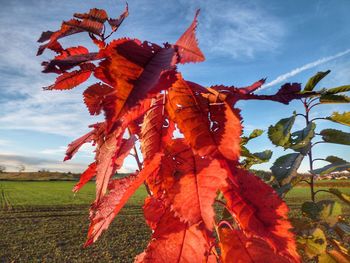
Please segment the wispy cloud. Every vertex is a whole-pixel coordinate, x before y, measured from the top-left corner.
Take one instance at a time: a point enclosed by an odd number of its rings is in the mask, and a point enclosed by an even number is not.
[[[203,48],[210,52],[223,55],[229,55],[235,58],[253,58],[257,53],[267,51],[271,52],[277,49],[280,45],[285,34],[285,27],[281,20],[268,13],[263,6],[254,5],[252,2],[224,1],[201,1],[199,4],[198,1],[185,1],[192,4],[192,10],[201,7],[200,25],[198,30],[200,43]]]
[[[96,147],[89,143],[86,143],[81,146],[77,154],[78,155],[81,157],[88,157],[92,158],[94,155],[94,151]],[[44,154],[60,156],[61,157],[65,156],[65,153],[67,149],[67,146],[60,146],[57,148],[52,148],[46,149],[39,151],[40,154]]]
[[[19,166],[23,165],[25,167],[25,171],[31,172],[33,171],[37,171],[41,169],[46,169],[52,171],[67,172],[71,171],[72,172],[81,172],[86,168],[86,164],[77,162],[65,162],[65,163],[55,160],[37,157],[29,156],[22,155],[0,154],[0,164],[5,166],[7,171],[17,171]]]
[[[289,72],[281,75],[277,77],[277,78],[266,84],[261,88],[258,90],[260,91],[269,87],[279,84],[292,77],[304,71],[318,66],[322,64],[324,64],[335,59],[342,57],[350,53],[350,49],[348,49],[344,51],[331,56],[321,58],[317,60],[304,65],[300,67],[296,68]]]
[[[7,146],[11,144],[11,141],[2,139],[0,139],[0,146]]]

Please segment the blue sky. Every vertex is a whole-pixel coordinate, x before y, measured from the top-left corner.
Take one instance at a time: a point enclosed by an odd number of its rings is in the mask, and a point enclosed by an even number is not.
[[[205,85],[220,84],[242,86],[248,85],[263,77],[268,77],[268,84],[260,93],[272,94],[285,82],[304,82],[317,71],[331,69],[332,73],[320,83],[320,87],[332,87],[350,83],[350,17],[348,13],[350,6],[349,0],[269,1],[206,1],[184,0],[175,1],[155,0],[129,0],[130,14],[114,37],[128,36],[161,44],[165,42],[174,43],[191,21],[197,8],[201,8],[198,32],[200,46],[206,56],[205,63],[182,65],[180,69],[186,79]],[[74,12],[84,12],[93,7],[106,9],[111,17],[117,17],[123,11],[125,2],[116,0],[84,1],[21,0],[1,1],[0,20],[0,164],[7,166],[7,170],[16,170],[20,164],[24,164],[28,172],[44,168],[53,171],[82,171],[93,158],[93,147],[89,145],[84,146],[81,152],[70,162],[62,163],[66,145],[73,140],[89,130],[86,126],[101,119],[89,115],[83,103],[81,94],[86,86],[82,85],[74,90],[66,92],[54,91],[43,91],[41,87],[50,85],[56,76],[41,73],[40,61],[53,57],[49,51],[39,58],[35,56],[38,46],[36,42],[42,31],[58,29],[62,20],[68,20]],[[273,102],[250,101],[237,104],[241,107],[246,133],[256,128],[266,129],[281,118],[290,116],[294,109],[302,110],[300,103],[296,102],[287,107]],[[320,144],[315,151],[315,156],[320,157],[332,154],[338,155],[350,161],[350,149],[345,146]],[[281,149],[272,146],[265,133],[261,138],[255,140],[247,146],[254,151],[273,149],[272,161],[285,152]],[[322,116],[335,110],[342,111],[350,110],[350,105],[323,105],[314,112],[314,116]],[[93,49],[87,36],[77,35],[63,41],[64,46],[77,45],[85,45],[89,48]],[[318,130],[330,126],[349,132],[349,127],[323,122],[318,125]],[[129,157],[123,170],[129,170],[136,167]],[[303,120],[297,119],[296,128],[303,128]],[[268,163],[255,168],[268,169],[272,163]],[[301,170],[305,171],[308,167],[303,163]]]

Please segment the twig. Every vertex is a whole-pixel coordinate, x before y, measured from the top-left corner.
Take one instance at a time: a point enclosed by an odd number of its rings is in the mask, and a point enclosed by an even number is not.
[[[131,154],[135,159],[137,163],[139,171],[143,170],[142,169],[142,162],[141,162],[135,145],[133,146],[134,154]],[[150,191],[149,187],[145,181],[144,184],[146,188],[147,192],[149,196],[152,196],[152,192]],[[129,127],[128,129],[128,130],[130,137],[132,133],[131,132]]]
[[[316,142],[310,146],[313,147],[318,144],[323,143],[328,143],[324,141],[317,141],[319,142]]]
[[[324,192],[331,193],[330,191],[324,189],[320,189],[320,190],[315,191],[314,195],[315,195],[320,192]]]
[[[313,159],[312,162],[319,161],[327,161],[325,159],[321,158],[315,158],[317,159]]]
[[[321,104],[322,103],[316,103],[312,105],[308,108],[308,112],[309,111],[314,107]]]
[[[317,118],[311,119],[310,122],[312,122],[316,120],[329,120],[327,118],[319,117]]]

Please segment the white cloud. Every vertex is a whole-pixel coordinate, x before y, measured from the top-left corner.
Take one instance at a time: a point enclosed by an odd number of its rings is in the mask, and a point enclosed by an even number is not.
[[[81,146],[77,154],[80,157],[90,157],[90,158],[94,157],[94,152],[96,147],[94,146],[90,143],[86,143]],[[68,146],[60,146],[57,148],[52,148],[46,149],[39,151],[40,154],[44,154],[62,156],[63,159],[63,155],[64,157]]]
[[[202,1],[199,3],[196,1],[190,1],[193,10],[197,8],[201,8],[201,12],[199,20],[198,36],[201,47],[209,51],[224,55],[229,55],[235,58],[241,58],[254,57],[257,53],[267,51],[271,52],[277,49],[280,45],[285,34],[285,27],[281,20],[268,13],[263,7],[247,3],[228,1]]]
[[[33,172],[37,171],[41,169],[46,169],[51,171],[66,172],[81,172],[86,169],[87,165],[83,163],[71,161],[72,162],[65,162],[49,159],[37,157],[21,155],[9,154],[0,154],[0,164],[5,166],[7,171],[18,171],[18,167],[21,165],[25,165],[25,171],[29,172]]]
[[[11,141],[8,140],[0,139],[0,146],[7,146],[11,145]]]

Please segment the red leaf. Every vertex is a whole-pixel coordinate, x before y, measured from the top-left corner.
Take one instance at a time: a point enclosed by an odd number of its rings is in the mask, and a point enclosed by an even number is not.
[[[109,17],[108,22],[111,27],[113,32],[117,31],[120,26],[124,20],[129,14],[128,9],[128,5],[126,2],[126,7],[124,12],[118,17],[120,18],[114,19],[110,18]]]
[[[81,14],[77,13],[73,16],[79,19],[72,19],[68,21],[64,21],[61,26],[59,30],[54,32],[50,31],[43,32],[41,36],[38,41],[42,43],[48,41],[48,43],[40,46],[38,50],[37,55],[41,55],[46,48],[51,48],[58,44],[57,40],[64,37],[74,34],[84,32],[88,32],[94,34],[100,35],[102,32],[103,24],[108,18],[107,14],[104,10],[100,9],[93,8],[87,13]]]
[[[83,30],[94,34],[99,35],[101,34],[103,28],[103,24],[108,18],[108,16],[105,10],[93,8],[94,9],[90,9],[89,13],[85,13],[81,14],[77,13],[74,14],[74,17],[81,19],[80,23],[76,24],[76,23],[72,24],[71,22],[65,22],[66,25],[79,28]]]
[[[154,198],[155,197],[147,197],[145,200],[143,208],[144,212],[145,219],[147,223],[153,231],[155,229],[158,223],[165,212],[166,207],[165,206],[162,201],[162,200]]]
[[[66,151],[66,155],[64,159],[64,161],[71,159],[74,155],[79,149],[83,144],[96,140],[100,135],[102,132],[104,128],[104,123],[99,123],[89,126],[94,128],[94,129],[88,133],[77,139],[72,142],[68,145],[68,149]]]
[[[184,63],[195,62],[200,62],[205,60],[205,58],[198,46],[198,42],[195,35],[195,31],[197,27],[198,22],[197,19],[199,12],[199,10],[197,10],[193,21],[189,28],[185,31],[185,32],[178,40],[175,44],[175,47],[176,45],[179,56],[179,63],[184,64]]]
[[[79,191],[87,182],[91,180],[91,178],[95,176],[96,174],[96,162],[94,162],[89,165],[89,166],[83,173],[80,177],[80,178],[79,182],[75,185],[72,191],[75,192]]]
[[[222,105],[211,105],[207,98],[202,96],[207,90],[198,85],[184,81],[179,74],[178,81],[169,89],[166,107],[171,119],[176,123],[183,134],[186,140],[191,146],[195,152],[201,156],[214,155],[220,153],[225,157],[232,160],[237,160],[239,155],[240,145],[241,126],[240,121],[239,111],[231,108],[228,104],[222,103]]]
[[[209,255],[209,239],[205,231],[202,226],[198,224],[190,226],[190,227],[180,221],[168,210],[162,216],[154,233],[153,233],[151,241],[144,253],[138,256],[135,260],[135,262],[141,263],[157,263],[180,262],[207,262],[207,258]]]
[[[261,239],[255,238],[253,237],[249,238],[244,235],[242,231],[236,230],[232,230],[228,228],[220,228],[219,233],[221,256],[222,263],[268,263],[284,263],[301,262],[298,260],[284,257],[275,253],[268,243]]]
[[[242,131],[241,118],[240,114],[240,110],[233,108],[227,103],[222,103],[220,104],[209,104],[209,109],[211,125],[210,129],[218,145],[218,148],[222,155],[231,160],[238,160],[240,155],[241,146],[240,146]]]
[[[244,94],[252,93],[253,92],[258,89],[265,83],[266,79],[260,79],[260,80],[252,84],[251,86],[239,88],[239,92],[243,93]]]
[[[114,180],[112,184],[110,184],[110,192],[101,199],[100,201],[93,204],[90,210],[90,221],[91,221],[88,233],[88,239],[85,244],[86,247],[96,241],[103,231],[107,229],[111,222],[128,200],[144,181],[148,175],[152,173],[159,168],[159,166],[161,159],[162,154],[157,154],[151,162],[137,175],[133,175],[120,179]]]
[[[139,101],[155,94],[158,90],[154,91],[153,88],[156,87],[163,71],[171,69],[173,57],[175,53],[173,48],[170,47],[162,48],[154,44],[147,42],[142,43],[137,40],[120,39],[112,42],[106,49],[101,51],[101,55],[108,58],[100,64],[99,73],[96,73],[99,78],[112,85],[115,90],[115,97],[110,97],[114,106],[111,111],[106,114],[109,124],[117,120],[129,109],[135,106]],[[168,88],[165,85],[162,89]]]
[[[118,152],[121,146],[122,137],[123,133],[119,134],[113,133],[108,135],[98,149],[96,153],[96,162],[97,166],[96,173],[96,202],[98,203],[105,194],[107,190],[107,187],[111,177],[116,173],[117,167],[115,163],[115,159]]]
[[[50,31],[43,32],[41,36],[38,41],[39,42],[46,42],[48,39],[49,41],[47,44],[41,45],[38,50],[37,55],[41,55],[44,51],[47,48],[56,44],[58,39],[74,34],[78,33],[83,32],[83,30],[79,28],[75,27],[80,24],[80,21],[79,21],[75,19],[71,19],[71,20],[62,23],[60,30],[54,32]],[[67,25],[68,22],[71,25]]]
[[[212,94],[208,93],[204,95],[204,96],[209,98],[212,103],[216,99],[221,102],[226,101],[232,104],[236,103],[239,100],[267,100],[274,101],[286,104],[295,99],[299,99],[308,96],[307,94],[300,94],[301,87],[299,83],[295,83],[291,84],[290,83],[284,84],[280,90],[276,94],[272,95],[257,95],[252,92],[257,89],[258,89],[265,80],[266,79],[262,79],[249,87],[243,88],[237,88],[233,86],[222,86],[224,85],[217,86],[213,86],[208,89]]]
[[[129,139],[123,139],[121,145],[121,146],[116,156],[115,161],[116,169],[120,169],[122,167],[124,160],[129,154],[131,150],[135,144],[136,140],[137,140],[136,136],[132,135]]]
[[[85,63],[87,62],[100,59],[100,58],[97,53],[84,53],[82,54],[75,54],[70,56],[64,57],[64,54],[63,57],[59,56],[52,60],[48,62],[43,62],[42,65],[44,68],[43,72],[45,73],[49,73],[51,72],[59,74],[63,73],[70,69],[71,69],[76,66],[90,65],[94,65],[90,63]]]
[[[266,184],[257,177],[247,171],[240,169],[234,169],[233,174],[229,173],[229,183],[227,187],[222,189],[227,203],[227,207],[239,224],[243,231],[265,240],[269,244],[272,246],[277,253],[292,260],[298,261],[299,257],[296,251],[294,236],[290,230],[292,227],[288,220],[288,207],[274,191],[271,187]]]
[[[83,94],[84,98],[84,101],[91,115],[98,115],[104,107],[105,102],[106,100],[106,96],[110,95],[113,91],[113,88],[107,85],[99,83],[97,83],[92,85],[85,90]]]
[[[164,144],[171,139],[173,132],[175,128],[174,123],[169,120],[167,115],[165,111],[165,97],[162,95],[155,99],[154,100],[151,109],[146,113],[143,121],[141,133],[141,149],[145,162],[151,160],[156,153],[162,151],[163,142]]]
[[[62,53],[54,58],[57,60],[60,60],[68,58],[72,56],[79,55],[88,54],[89,52],[90,51],[86,48],[82,46],[79,46],[75,47],[71,47],[66,49],[59,53]]]
[[[151,106],[151,99],[145,99],[141,101],[137,104],[137,105],[130,109],[116,122],[114,124],[111,129],[112,131],[115,130],[123,131],[124,130],[128,127],[130,127],[130,124],[133,123],[137,125],[142,121],[144,113],[149,110]],[[135,130],[132,134],[137,134]],[[135,129],[134,125],[132,125],[133,127],[131,128]],[[108,111],[106,109],[106,115]],[[106,104],[103,106],[106,107]]]
[[[184,143],[183,139],[173,140],[172,145],[168,146],[166,153],[167,160],[163,160],[162,163],[170,162],[173,169],[169,169],[167,165],[161,167],[160,173],[163,173],[161,180],[168,181],[172,180],[174,182],[165,190],[166,194],[166,200],[169,201],[171,208],[175,213],[182,221],[187,222],[192,225],[203,221],[208,230],[212,231],[214,220],[214,215],[213,204],[218,192],[225,184],[227,173],[224,169],[222,169],[218,160],[214,159],[203,158],[194,154],[189,146]]]
[[[71,89],[79,85],[84,82],[90,77],[91,73],[94,68],[94,65],[89,63],[90,64],[84,64],[81,66],[81,70],[73,71],[68,73],[64,73],[57,78],[55,84],[52,85],[44,88],[46,90],[64,90]]]

